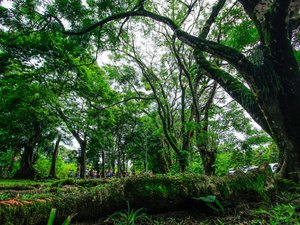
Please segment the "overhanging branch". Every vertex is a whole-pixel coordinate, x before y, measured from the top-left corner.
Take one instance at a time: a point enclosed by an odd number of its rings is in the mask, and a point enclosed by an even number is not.
[[[257,102],[256,98],[250,90],[246,86],[231,75],[225,71],[220,68],[213,65],[204,58],[202,58],[201,63],[202,68],[208,73],[206,75],[214,80],[220,85],[222,86],[225,91],[245,109],[253,119],[257,123],[268,133],[272,135],[270,128]]]
[[[172,20],[170,18],[153,13],[142,8],[132,11],[126,12],[106,17],[104,20],[99,21],[88,27],[78,31],[69,31],[63,30],[62,33],[66,35],[82,35],[88,33],[92,31],[98,27],[106,24],[113,21],[131,17],[138,17],[138,16],[150,18],[158,22],[162,22],[171,28],[178,39],[195,49],[207,52],[229,62],[231,64],[236,67],[237,70],[243,74],[248,74],[252,76],[255,69],[254,65],[240,52],[230,47],[217,43],[218,42],[209,41],[203,38],[194,36],[180,29],[180,27]]]

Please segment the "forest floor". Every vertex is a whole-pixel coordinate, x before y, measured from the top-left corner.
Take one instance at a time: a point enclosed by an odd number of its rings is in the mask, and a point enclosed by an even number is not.
[[[121,213],[115,213],[115,216],[110,216],[91,221],[87,221],[81,222],[73,221],[72,224],[83,225],[107,225],[114,224],[119,225],[124,224],[167,225],[194,225],[198,224],[217,225],[269,225],[279,225],[283,224],[300,225],[300,184],[285,182],[278,183],[278,187],[272,198],[267,200],[256,202],[251,202],[247,201],[234,204],[234,207],[211,207],[174,211],[167,211],[157,214],[151,214],[144,210],[138,210],[131,209],[127,212]],[[0,203],[0,207],[7,203],[11,204],[9,199],[14,199],[24,203],[33,202],[37,202],[53,194],[74,191],[69,189],[64,190],[63,187],[56,190],[53,184],[61,181],[55,180],[43,180],[39,181],[17,180],[0,180]],[[91,180],[89,181],[78,181],[85,185],[91,185],[95,181]],[[135,216],[137,223],[127,223],[131,218]],[[71,185],[64,186],[70,188]],[[43,192],[47,189],[47,193]],[[55,192],[52,191],[54,187]],[[139,218],[144,220],[138,220]]]
[[[259,201],[260,202],[242,202],[232,207],[225,208],[223,212],[217,208],[213,209],[209,207],[205,209],[191,209],[176,211],[172,211],[156,214],[146,214],[147,210],[142,210],[149,221],[141,221],[133,224],[158,225],[236,225],[296,225],[300,225],[300,184],[291,183],[284,181],[278,182],[278,188],[271,199]],[[132,208],[129,214],[126,210],[119,212],[125,212],[121,215],[117,212],[119,217],[110,217],[102,218],[96,221],[73,223],[79,225],[107,225],[116,224],[114,225],[131,224],[124,222],[130,220],[130,213],[134,214],[135,210]],[[119,219],[124,219],[121,223]]]
[[[264,202],[252,203],[246,202],[235,207],[226,209],[224,213],[209,211],[200,211],[196,209],[166,212],[164,213],[152,215],[147,215],[150,221],[146,222],[138,222],[135,224],[154,225],[271,225],[300,225],[300,192],[299,194],[284,192],[288,194],[288,198],[283,197],[280,201],[271,203]],[[79,225],[96,225],[127,224],[117,222],[108,218],[102,218],[97,221],[81,222],[72,223]],[[296,203],[296,199],[298,199],[298,203]],[[289,198],[295,199],[293,201]]]

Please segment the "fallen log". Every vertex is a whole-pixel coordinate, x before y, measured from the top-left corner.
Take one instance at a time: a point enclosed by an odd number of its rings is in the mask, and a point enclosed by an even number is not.
[[[272,175],[269,169],[258,169],[258,170],[221,177],[199,175],[183,174],[174,176],[160,175],[144,175],[119,179],[115,179],[105,182],[102,180],[82,181],[69,180],[56,183],[53,188],[45,193],[45,197],[33,198],[29,200],[13,199],[0,201],[0,224],[13,225],[24,224],[28,225],[41,224],[45,224],[52,208],[57,208],[57,221],[65,219],[69,215],[76,213],[75,220],[89,220],[106,216],[118,210],[126,208],[126,201],[129,201],[131,207],[136,208],[145,207],[149,213],[157,213],[169,210],[193,208],[197,208],[203,210],[205,206],[203,202],[193,199],[196,197],[211,195],[215,196],[224,207],[232,206],[238,204],[242,201],[258,201],[264,199],[268,199],[275,187],[275,183]]]

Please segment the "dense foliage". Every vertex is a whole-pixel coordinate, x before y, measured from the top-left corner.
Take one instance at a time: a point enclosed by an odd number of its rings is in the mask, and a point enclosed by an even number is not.
[[[223,218],[205,218],[204,224],[226,224],[226,215],[235,215],[227,224],[299,224],[299,186],[294,183],[300,181],[300,125],[299,18],[300,0],[167,0],[47,0],[0,0],[0,178],[7,178],[0,181],[0,224],[34,224],[46,222],[52,208],[49,225],[55,216],[62,221],[75,215],[77,219],[93,219],[115,212],[102,224],[177,224],[182,223],[175,220],[157,221],[147,214],[161,212],[166,208],[170,210],[186,208],[201,209],[204,215],[217,215]],[[253,210],[258,204],[271,206]],[[187,220],[187,224],[194,224],[200,222]],[[11,178],[34,180],[12,180]],[[247,206],[241,206],[245,201]]]
[[[262,63],[258,44],[259,34],[255,26],[239,4],[221,1],[215,3],[215,7],[204,1],[187,3],[175,0],[162,4],[155,4],[149,1],[139,3],[132,1],[121,2],[101,1],[57,1],[52,3],[37,1],[3,1],[1,7],[1,26],[0,135],[0,144],[1,176],[25,178],[48,177],[84,176],[105,176],[110,172],[120,176],[129,172],[151,171],[155,173],[168,173],[187,172],[226,175],[229,170],[248,166],[259,165],[263,162],[274,163],[284,159],[284,152],[277,150],[278,140],[244,105],[252,102],[250,94],[242,103],[206,68],[206,72],[195,59],[196,53],[193,45],[188,46],[176,39],[165,23],[165,18],[149,15],[154,20],[161,20],[162,25],[143,18],[130,18],[122,15],[127,11],[131,12],[147,10],[163,14],[179,26],[191,33],[197,33],[200,29],[199,37],[218,42],[247,54],[253,63]],[[230,60],[217,58],[208,50],[209,54],[201,53],[209,62],[213,63],[243,82],[247,82],[240,72]],[[122,23],[110,15],[118,15],[125,19]],[[261,130],[250,117],[251,115],[268,134]],[[95,26],[95,21],[103,21],[103,25]],[[236,89],[241,89],[240,84],[236,83]],[[231,99],[230,94],[241,106]],[[110,60],[106,59],[105,55],[110,55]],[[248,111],[249,115],[241,107]]]

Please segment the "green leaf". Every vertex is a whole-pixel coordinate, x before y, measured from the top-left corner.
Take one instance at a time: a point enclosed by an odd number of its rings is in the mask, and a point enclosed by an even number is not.
[[[216,198],[217,197],[213,195],[209,195],[204,197],[195,198],[193,199],[200,200],[201,200],[205,202],[210,202],[211,203],[215,202]]]
[[[51,210],[47,225],[53,225],[56,213],[56,209],[55,208],[51,208],[53,209]]]
[[[71,218],[72,220],[73,216],[68,216],[66,220],[64,221],[62,225],[69,225],[71,222]]]

